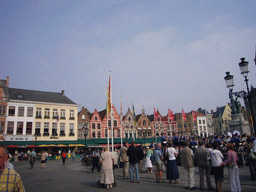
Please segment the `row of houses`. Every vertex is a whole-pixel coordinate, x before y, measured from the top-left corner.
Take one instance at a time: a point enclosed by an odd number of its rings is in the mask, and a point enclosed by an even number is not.
[[[60,93],[11,88],[9,86],[9,77],[5,80],[0,80],[0,140],[5,141],[40,141],[44,142],[57,141],[74,141],[88,139],[106,139],[111,133],[111,124],[110,115],[106,115],[106,109],[99,111],[96,109],[92,113],[87,109],[83,107],[78,111],[79,106],[65,95],[64,89]],[[205,137],[228,130],[228,123],[231,119],[231,110],[228,104],[226,106],[217,109],[215,113],[209,113],[205,110],[200,109],[186,113],[186,121],[182,118],[182,113],[178,113],[174,114],[174,120],[170,120],[167,114],[163,115],[157,110],[156,112],[159,118],[156,121],[153,114],[148,115],[143,108],[141,113],[135,116],[129,108],[122,119],[122,129],[120,116],[114,105],[113,108],[113,134],[114,138],[121,138],[130,139],[159,137],[164,134],[170,136],[177,132],[185,132],[198,135]],[[193,117],[192,113],[196,114],[196,121]]]

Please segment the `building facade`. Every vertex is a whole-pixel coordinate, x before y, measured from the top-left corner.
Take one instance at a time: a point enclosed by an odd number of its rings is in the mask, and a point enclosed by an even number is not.
[[[137,133],[137,129],[136,129],[133,117],[133,113],[131,111],[129,107],[127,112],[123,117],[123,130],[124,138],[128,139],[132,139],[136,138]]]
[[[90,123],[91,115],[90,111],[86,108],[82,107],[79,113],[78,114],[78,139],[85,139],[85,133],[86,130],[90,130]],[[90,136],[88,133],[86,136],[88,138],[90,138]]]
[[[8,76],[6,80],[0,80],[0,141],[3,142],[5,141],[6,133],[5,135],[6,125],[6,118],[7,102],[7,91],[9,84],[9,78]]]

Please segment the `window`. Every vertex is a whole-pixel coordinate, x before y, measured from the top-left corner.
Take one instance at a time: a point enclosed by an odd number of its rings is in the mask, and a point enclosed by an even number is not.
[[[41,118],[41,108],[36,108],[36,116],[37,118]]]
[[[140,138],[142,135],[142,130],[140,129],[138,129],[138,134]]]
[[[152,132],[151,129],[148,129],[148,136],[152,136]]]
[[[49,122],[45,122],[44,125],[44,135],[49,135]]]
[[[97,115],[96,117],[95,115],[94,120],[97,121],[98,119]]]
[[[113,128],[113,138],[115,138],[115,130]],[[111,135],[111,134],[110,133],[110,135]]]
[[[117,137],[120,137],[120,129],[117,129]]]
[[[27,117],[33,117],[33,107],[28,107],[27,110]]]
[[[143,121],[143,125],[145,126],[146,125],[146,121],[144,119]]]
[[[45,108],[45,114],[44,118],[50,118],[50,109],[49,108]]]
[[[95,123],[92,123],[92,129],[95,129]]]
[[[159,132],[157,130],[156,135],[158,138],[159,136]]]
[[[126,127],[129,127],[129,123],[126,123]]]
[[[111,127],[111,120],[108,120],[108,127]]]
[[[85,119],[85,115],[82,115],[82,119]]]
[[[128,132],[126,130],[124,136],[126,138],[128,138]]]
[[[200,131],[202,131],[202,126],[199,126]]]
[[[1,121],[0,124],[0,134],[2,134],[4,130],[4,122]]]
[[[61,109],[60,116],[61,119],[65,119],[65,109]]]
[[[95,132],[92,132],[92,138],[95,138],[96,137]]]
[[[100,138],[101,138],[101,132],[99,130],[98,133],[97,137]]]
[[[201,120],[199,120],[199,124],[201,124]]]
[[[22,135],[23,133],[23,122],[17,122],[17,135]]]
[[[204,131],[206,131],[206,126],[203,126]]]
[[[52,136],[57,136],[57,123],[52,123]]]
[[[35,127],[35,133],[36,135],[40,135],[41,133],[40,132],[41,126],[41,122],[36,122]]]
[[[65,135],[65,123],[60,123],[60,135]]]
[[[14,122],[12,121],[8,121],[7,126],[7,135],[13,135],[14,126]]]
[[[101,129],[101,124],[99,122],[97,125],[98,130],[99,129]]]
[[[0,106],[0,116],[6,115],[5,114],[5,110],[6,106]]]
[[[160,126],[161,129],[163,129],[163,123],[161,123]]]
[[[203,124],[205,124],[205,120],[203,120]]]
[[[130,122],[131,121],[131,117],[128,117],[128,121]]]
[[[108,135],[107,130],[108,129],[105,129],[105,135],[106,139],[108,136],[107,133]]]
[[[26,125],[26,135],[31,135],[32,133],[32,122],[27,122]]]
[[[74,134],[74,123],[70,123],[69,126],[69,132],[70,134]]]
[[[24,116],[24,107],[18,107],[18,116]]]
[[[131,137],[133,136],[131,130],[129,133],[129,138],[133,138]]]
[[[70,119],[74,119],[74,110],[70,110]]]
[[[117,120],[114,120],[114,127],[117,127]]]
[[[11,116],[15,116],[15,106],[9,106],[9,111],[8,115]]]
[[[53,118],[57,118],[58,114],[58,110],[57,109],[53,109]]]

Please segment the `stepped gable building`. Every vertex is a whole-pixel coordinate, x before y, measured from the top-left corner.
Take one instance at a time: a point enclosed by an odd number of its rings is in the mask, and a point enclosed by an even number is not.
[[[8,128],[5,131],[6,137],[6,141],[60,141],[58,140],[65,141],[77,140],[77,115],[78,105],[71,100],[65,96],[64,89],[59,93],[55,92],[51,92],[31,90],[11,88],[8,88],[8,96],[6,124],[4,125]]]
[[[102,126],[103,122],[102,113],[104,111],[99,112],[95,109],[93,114],[91,115],[90,124],[90,138],[94,139],[97,138],[102,138]],[[105,112],[104,114],[103,118],[105,116]],[[105,111],[107,110],[103,110]]]
[[[177,127],[176,132],[180,133],[185,132],[186,132],[185,129],[184,122],[182,117],[182,113],[176,113],[174,114],[174,118],[176,121]]]
[[[123,117],[123,128],[124,138],[129,139],[137,138],[136,137],[136,133],[137,131],[135,126],[134,125],[133,113],[131,111],[129,107],[127,112]]]
[[[6,116],[7,100],[7,91],[9,84],[9,78],[8,75],[6,80],[0,80],[0,141],[5,141],[5,138],[6,134],[4,134],[6,130],[5,121],[6,123]]]
[[[152,132],[154,138],[155,136],[158,137],[159,137],[163,135],[163,134],[167,134],[167,129],[164,129],[164,118],[163,118],[157,108],[156,114],[157,113],[159,118],[157,119],[155,119],[154,114],[147,116],[151,123],[151,126],[153,130]]]
[[[86,139],[83,137],[85,137],[84,135],[86,130],[90,130],[90,123],[91,115],[92,115],[88,109],[83,107],[82,107],[79,113],[78,114],[78,139]],[[91,137],[90,136],[88,133],[87,138]]]
[[[168,114],[166,116],[162,117],[162,121],[164,125],[164,130],[167,136],[169,137],[175,134],[175,133],[177,129],[177,123],[174,119],[174,121],[170,120],[169,121]]]
[[[152,136],[152,130],[151,123],[146,114],[145,115],[145,111],[146,110],[142,109],[142,114],[137,115],[136,117],[137,127],[136,125],[137,129],[137,134],[138,138],[151,138]]]

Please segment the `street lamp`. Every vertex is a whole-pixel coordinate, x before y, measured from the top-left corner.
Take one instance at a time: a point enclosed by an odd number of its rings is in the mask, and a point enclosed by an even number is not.
[[[84,126],[81,128],[84,130],[85,144],[85,148],[84,149],[86,153],[86,141],[88,134],[88,128]]]
[[[232,90],[234,85],[233,75],[230,75],[230,72],[226,72],[226,77],[224,77],[224,78],[226,82],[227,87]]]

